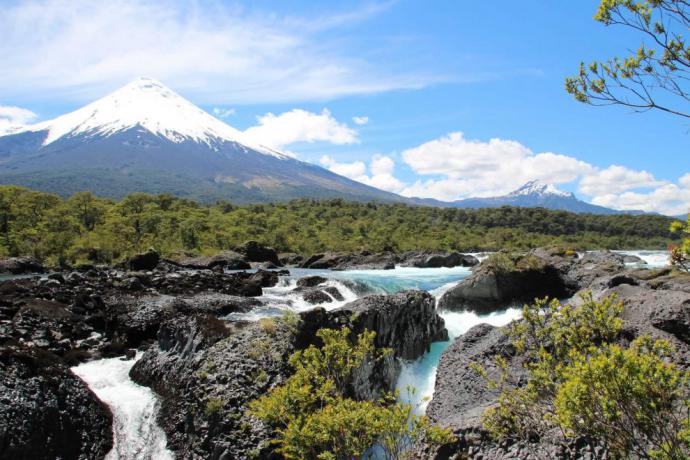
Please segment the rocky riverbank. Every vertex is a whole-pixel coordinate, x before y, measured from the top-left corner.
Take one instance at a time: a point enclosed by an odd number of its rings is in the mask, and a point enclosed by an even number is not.
[[[642,335],[666,339],[675,347],[674,362],[682,368],[690,369],[690,275],[672,272],[669,268],[658,270],[626,268],[624,256],[608,252],[587,254],[583,257],[564,255],[540,249],[515,258],[512,268],[497,270],[490,262],[478,267],[471,276],[446,293],[439,303],[444,307],[457,309],[479,308],[484,312],[497,310],[515,303],[546,295],[558,297],[571,302],[578,302],[578,291],[591,290],[595,299],[615,294],[623,303],[623,325],[619,340],[625,344]],[[506,360],[509,372],[516,382],[525,381],[524,359],[515,349],[502,328],[483,324],[474,327],[454,341],[441,356],[433,396],[426,413],[434,423],[451,428],[459,438],[458,444],[424,456],[436,459],[463,458],[503,459],[514,458],[607,458],[605,452],[597,445],[564,445],[558,435],[532,444],[522,442],[495,444],[482,428],[481,417],[484,411],[497,403],[498,391],[487,387],[485,379],[470,367],[470,363],[477,363],[483,366],[491,377],[499,375],[494,359],[498,355]]]
[[[473,274],[443,295],[439,304],[447,310],[471,310],[487,313],[544,295],[568,298],[583,289],[592,289],[597,297],[616,292],[625,304],[625,339],[644,334],[668,338],[678,349],[678,364],[690,366],[690,322],[686,316],[690,303],[690,279],[664,270],[629,269],[623,255],[605,252],[576,255],[541,249],[479,264],[475,258],[457,253],[345,254],[327,253],[311,257],[278,253],[251,242],[242,247],[210,257],[183,256],[167,261],[151,250],[115,267],[86,266],[58,271],[47,270],[34,260],[9,261],[0,267],[14,267],[15,274],[36,271],[43,274],[0,281],[0,451],[13,453],[13,458],[47,458],[80,459],[101,458],[112,446],[112,413],[70,369],[71,365],[108,357],[133,357],[137,349],[144,353],[129,373],[133,380],[156,391],[161,401],[158,423],[167,436],[168,448],[179,458],[199,459],[274,458],[271,429],[246,414],[246,404],[280,383],[291,373],[287,360],[294,351],[317,343],[317,329],[349,327],[353,336],[367,329],[377,332],[376,345],[393,350],[384,360],[366,363],[354,373],[348,390],[355,398],[374,398],[395,387],[402,360],[413,360],[425,354],[433,341],[447,340],[447,332],[430,293],[409,290],[392,295],[368,295],[346,305],[342,293],[321,273],[280,285],[288,264],[309,267],[385,269],[392,265],[416,267],[472,266]],[[489,458],[521,457],[528,448],[548,456],[558,455],[560,447],[556,441],[535,446],[492,444],[481,430],[480,416],[484,409],[496,403],[496,395],[468,367],[469,361],[482,361],[489,367],[493,355],[503,354],[516,374],[522,372],[520,358],[499,328],[480,324],[456,340],[441,356],[434,395],[427,412],[432,422],[454,429],[461,442],[440,452],[424,453],[427,458],[453,458],[470,453]],[[309,303],[327,306],[257,321],[228,320],[266,307],[262,294],[278,285]]]

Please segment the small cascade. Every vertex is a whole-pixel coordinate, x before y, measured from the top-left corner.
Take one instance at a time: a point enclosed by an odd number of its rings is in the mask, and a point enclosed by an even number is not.
[[[130,379],[129,371],[141,356],[140,352],[133,360],[123,360],[119,358],[110,358],[93,361],[73,367],[72,372],[83,380],[96,395],[100,399],[108,405],[113,415],[114,447],[106,456],[106,460],[174,460],[174,454],[165,448],[167,443],[165,434],[155,421],[160,406],[157,397],[151,389],[137,384]]]

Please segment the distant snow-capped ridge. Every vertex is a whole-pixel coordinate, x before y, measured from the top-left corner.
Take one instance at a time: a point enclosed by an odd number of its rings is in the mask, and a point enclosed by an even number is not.
[[[531,180],[507,195],[514,197],[529,195],[550,195],[562,197],[574,197],[574,194],[560,190],[552,184],[543,183],[537,180]]]
[[[175,143],[190,141],[202,143],[214,149],[218,143],[231,142],[241,144],[261,153],[287,159],[287,155],[262,145],[257,145],[247,140],[243,133],[209,114],[177,94],[159,82],[151,78],[142,77],[106,96],[73,112],[24,128],[25,132],[48,132],[42,144],[46,146],[62,138],[83,135],[88,137],[99,136],[106,137],[138,127]]]

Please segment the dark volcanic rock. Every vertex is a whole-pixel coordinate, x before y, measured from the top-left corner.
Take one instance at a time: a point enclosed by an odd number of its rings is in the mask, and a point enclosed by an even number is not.
[[[294,253],[281,253],[277,255],[282,266],[295,266],[300,264],[304,259],[304,257],[298,254]]]
[[[135,255],[131,257],[128,261],[128,265],[131,271],[132,270],[138,271],[143,270],[151,270],[155,269],[158,264],[160,260],[160,256],[158,252],[154,250],[149,250],[147,252]]]
[[[467,278],[451,289],[439,299],[439,308],[454,310],[465,309],[479,313],[489,313],[505,307],[516,302],[532,301],[536,298],[545,296],[563,298],[571,294],[568,290],[561,274],[554,266],[543,263],[539,263],[528,267],[514,269],[510,271],[498,270],[486,265],[482,265]]]
[[[366,251],[356,253],[351,253],[329,252],[313,255],[303,262],[300,266],[302,268],[343,270],[354,269],[394,269],[399,257],[394,253],[390,252],[379,253],[377,254]]]
[[[567,450],[557,435],[543,439],[537,444],[512,443],[508,442],[497,445],[490,440],[481,425],[481,414],[488,408],[496,404],[497,392],[487,387],[486,382],[470,368],[470,363],[475,362],[483,366],[493,379],[500,374],[493,359],[497,355],[504,357],[508,366],[508,371],[518,386],[526,382],[527,375],[524,369],[524,358],[517,353],[502,329],[486,325],[478,325],[458,338],[443,352],[439,363],[434,394],[426,413],[434,423],[450,428],[458,435],[459,444],[450,449],[452,454],[462,454],[470,457],[499,459],[518,458],[561,458],[567,455]],[[680,289],[668,289],[690,285],[690,277],[674,275],[674,283],[666,282],[660,287],[651,282],[659,277],[646,272],[646,279],[638,278],[635,271],[616,275],[604,275],[593,283],[595,299],[615,294],[623,304],[623,325],[619,340],[624,345],[642,335],[668,340],[675,349],[672,361],[682,369],[690,369],[690,293]],[[574,448],[575,458],[605,458],[605,452],[599,447],[584,444]],[[606,265],[611,263],[611,259],[605,255],[596,257]],[[436,456],[431,455],[423,458],[449,458],[447,453]],[[599,273],[607,273],[606,269],[601,270],[594,267],[589,268]],[[580,297],[574,297],[570,302],[581,302]],[[587,264],[593,263],[589,258]]]
[[[183,258],[176,262],[175,263],[183,267],[189,268],[206,269],[211,269],[217,267],[221,267],[230,270],[241,270],[250,269],[251,265],[245,260],[243,255],[233,251],[223,251],[213,256],[207,257],[189,257]]]
[[[438,368],[434,394],[427,409],[427,416],[435,423],[445,427],[451,427],[456,433],[477,430],[481,427],[481,414],[488,408],[495,405],[498,391],[488,388],[485,379],[470,367],[470,363],[475,362],[485,367],[491,379],[498,377],[500,372],[494,361],[494,356],[499,355],[505,358],[509,364],[509,372],[519,378],[527,375],[520,360],[512,359],[515,355],[515,349],[501,329],[487,324],[480,324],[472,328],[466,333],[457,338],[442,354]]]
[[[439,308],[455,310],[466,309],[480,313],[489,313],[515,303],[528,302],[540,297],[568,298],[578,291],[591,286],[598,280],[602,280],[607,276],[618,275],[625,267],[622,256],[608,251],[598,251],[586,253],[581,259],[575,255],[569,255],[553,250],[540,248],[532,251],[525,255],[504,255],[510,262],[509,266],[496,266],[491,258],[485,259],[473,272],[470,276],[448,291],[439,301]],[[626,281],[620,277],[612,283]]]
[[[322,290],[318,289],[310,289],[312,290],[305,291],[302,295],[303,299],[310,304],[315,305],[326,303],[331,303],[333,300],[330,295]]]
[[[390,347],[395,351],[396,355],[404,359],[412,360],[418,358],[428,351],[431,343],[437,341],[448,340],[447,331],[443,320],[436,312],[434,297],[429,293],[421,291],[406,291],[391,295],[372,295],[359,299],[328,313],[338,319],[347,315],[355,330],[371,330],[377,332],[376,343],[377,347]]]
[[[297,281],[297,287],[303,288],[308,287],[314,287],[321,284],[326,282],[327,278],[321,276],[315,275],[311,275],[313,276],[308,276],[301,278]]]
[[[0,274],[11,274],[16,275],[34,273],[43,273],[46,271],[44,266],[34,258],[30,257],[15,257],[11,258],[0,260]]]
[[[101,458],[112,448],[112,417],[108,408],[98,400],[83,382],[69,371],[56,356],[38,349],[4,345],[0,349],[0,451],[2,458],[22,460],[52,460],[58,458],[66,460],[87,460]]]
[[[248,241],[241,246],[235,249],[244,256],[247,261],[252,262],[271,262],[277,266],[281,265],[277,252],[273,248],[262,245],[255,241]]]
[[[256,458],[270,459],[272,430],[246,414],[246,402],[256,398],[284,380],[290,373],[287,358],[296,350],[317,343],[316,331],[324,327],[350,327],[353,338],[367,327],[377,333],[376,346],[392,348],[393,353],[383,360],[367,364],[356,372],[351,383],[352,394],[358,397],[372,397],[394,386],[400,368],[395,357],[416,358],[428,349],[431,340],[447,337],[442,319],[435,314],[433,296],[420,292],[408,292],[389,297],[379,296],[356,302],[330,313],[319,308],[303,313],[293,320],[278,319],[255,323],[225,323],[200,315],[172,318],[164,323],[159,332],[157,346],[151,347],[135,365],[131,374],[136,381],[153,387],[162,396],[162,410],[158,419],[168,436],[168,445],[180,458],[209,459],[247,458],[250,454]]]
[[[470,267],[479,264],[479,261],[476,257],[455,252],[437,253],[415,251],[402,256],[403,261],[402,265],[424,268],[457,267],[457,266]]]

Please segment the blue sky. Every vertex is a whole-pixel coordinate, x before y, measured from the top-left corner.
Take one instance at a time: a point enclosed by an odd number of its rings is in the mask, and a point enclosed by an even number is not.
[[[139,75],[150,75],[235,127],[272,142],[277,147],[361,181],[404,194],[446,199],[502,194],[530,179],[546,180],[596,203],[618,208],[653,210],[677,214],[690,209],[690,121],[658,113],[634,114],[623,108],[594,108],[577,103],[563,90],[563,78],[576,72],[579,62],[619,55],[640,44],[640,37],[623,29],[606,28],[592,19],[598,1],[467,2],[463,1],[317,2],[295,1],[212,2],[115,0],[111,2],[21,1],[4,1],[0,16],[0,125],[36,122],[70,111],[123,85]]]

